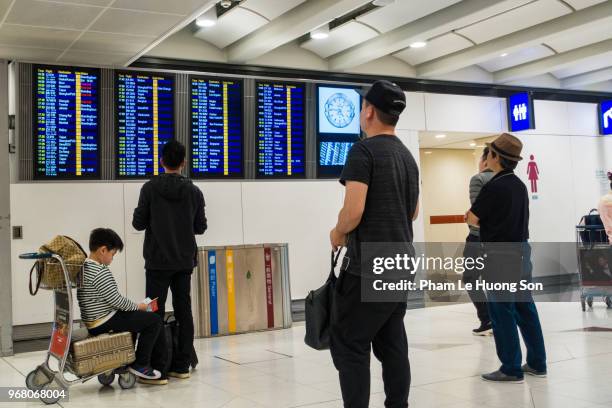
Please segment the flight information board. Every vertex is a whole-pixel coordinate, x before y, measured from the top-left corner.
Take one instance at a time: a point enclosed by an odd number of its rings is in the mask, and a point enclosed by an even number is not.
[[[69,179],[92,178],[99,178],[99,70],[77,68],[73,67],[69,68],[50,66],[33,66],[34,95],[33,100],[33,120],[35,179],[58,178]]]
[[[164,144],[174,138],[174,81],[173,76],[160,73],[135,72],[116,72],[116,120],[117,142],[116,150],[117,164],[117,173],[120,178],[140,178],[153,176],[164,172],[160,163],[161,151]]]
[[[242,177],[243,173],[243,138],[242,81],[237,79],[214,79],[202,77],[191,77],[191,176],[197,178],[219,178]]]
[[[270,83],[258,82],[257,87],[257,177],[305,177],[305,88],[303,84],[278,83]]]

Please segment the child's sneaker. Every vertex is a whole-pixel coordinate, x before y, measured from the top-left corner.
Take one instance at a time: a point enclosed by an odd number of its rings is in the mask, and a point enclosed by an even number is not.
[[[129,366],[129,371],[138,377],[143,379],[152,380],[158,379],[161,377],[161,373],[158,371],[153,369],[149,366],[145,367],[140,367],[136,365]]]

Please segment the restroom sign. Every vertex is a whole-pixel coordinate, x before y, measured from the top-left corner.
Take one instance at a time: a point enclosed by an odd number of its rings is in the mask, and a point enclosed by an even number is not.
[[[600,135],[612,135],[612,100],[604,101],[599,104],[599,111]]]
[[[507,101],[508,109],[508,115],[509,131],[521,131],[535,128],[535,121],[533,105],[533,101],[530,92],[522,92],[510,96]]]

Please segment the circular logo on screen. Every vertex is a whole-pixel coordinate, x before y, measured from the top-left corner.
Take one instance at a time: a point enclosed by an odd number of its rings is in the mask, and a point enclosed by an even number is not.
[[[355,104],[347,98],[343,93],[336,93],[329,97],[324,106],[324,112],[326,117],[330,124],[337,128],[343,128],[348,126],[353,120],[355,116]]]

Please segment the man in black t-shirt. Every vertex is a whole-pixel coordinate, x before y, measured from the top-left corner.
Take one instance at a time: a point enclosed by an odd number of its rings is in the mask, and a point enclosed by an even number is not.
[[[386,396],[385,407],[407,408],[410,380],[407,339],[403,320],[407,302],[361,302],[361,243],[407,243],[413,240],[412,222],[418,214],[419,175],[416,163],[411,153],[395,134],[395,126],[406,104],[404,92],[396,85],[387,81],[375,82],[365,95],[360,117],[361,127],[368,137],[356,143],[350,151],[340,179],[345,188],[345,199],[336,227],[329,233],[333,250],[347,245],[344,267],[337,281],[331,320],[331,340],[330,349],[334,363],[339,372],[340,382],[345,407],[358,408],[368,408],[370,392],[370,347],[382,364]]]
[[[503,134],[490,144],[487,159],[487,167],[495,173],[494,177],[484,186],[467,215],[468,225],[480,226],[480,237],[487,255],[483,277],[486,281],[516,284],[520,280],[531,281],[531,249],[527,241],[529,237],[529,202],[527,190],[524,184],[513,172],[521,158],[522,143],[519,139],[509,134]],[[482,376],[482,380],[500,382],[523,382],[524,374],[542,377],[546,376],[546,356],[543,336],[538,314],[530,292],[524,290],[519,293],[492,290],[487,292],[489,309],[498,357],[502,364],[499,370]],[[522,358],[517,325],[520,330],[527,349],[527,363],[521,367]]]

